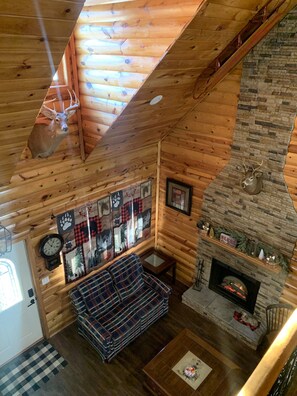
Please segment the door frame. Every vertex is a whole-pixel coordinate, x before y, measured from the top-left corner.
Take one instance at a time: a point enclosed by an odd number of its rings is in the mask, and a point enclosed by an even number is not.
[[[24,254],[27,256],[25,261],[27,266],[26,271],[28,271],[29,277],[31,281],[31,284],[34,290],[34,298],[37,310],[38,317],[40,325],[40,338],[35,341],[24,349],[19,352],[14,356],[10,358],[2,365],[0,367],[1,368],[8,364],[18,356],[22,354],[28,350],[42,340],[49,337],[48,332],[48,328],[46,322],[46,317],[42,298],[42,294],[39,280],[37,268],[35,264],[34,251],[31,240],[29,235],[23,236],[18,236],[12,235],[12,244],[10,252],[13,252],[13,249],[16,249],[15,244],[23,242]],[[22,295],[24,299],[24,296],[25,290],[22,285]]]
[[[34,250],[30,236],[27,235],[25,238],[17,237],[13,239],[13,243],[23,240],[25,244],[27,251],[29,265],[29,269],[31,273],[32,280],[35,292],[35,297],[37,304],[40,321],[43,335],[44,338],[49,339],[49,333],[44,306],[42,296],[42,292],[37,270],[35,258],[35,254]],[[13,249],[13,244],[12,247]]]

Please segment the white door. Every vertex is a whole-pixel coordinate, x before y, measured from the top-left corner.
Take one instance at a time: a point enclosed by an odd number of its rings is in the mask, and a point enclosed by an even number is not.
[[[11,252],[0,257],[0,366],[8,361],[37,341],[43,337],[35,295],[33,287],[31,273],[27,255],[25,241],[14,243]]]

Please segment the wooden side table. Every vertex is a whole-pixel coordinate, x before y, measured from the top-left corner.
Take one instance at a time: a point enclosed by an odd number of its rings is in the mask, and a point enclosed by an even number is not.
[[[175,284],[176,278],[176,263],[175,259],[153,248],[151,248],[140,255],[140,259],[144,269],[153,274],[157,276],[167,272],[170,269],[172,269],[172,283]]]

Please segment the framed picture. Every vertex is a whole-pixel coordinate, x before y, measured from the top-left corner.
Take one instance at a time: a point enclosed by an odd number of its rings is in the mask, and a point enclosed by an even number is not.
[[[166,205],[187,215],[190,215],[191,211],[192,197],[192,186],[186,184],[179,181],[173,179],[167,178],[166,187]]]
[[[111,211],[110,204],[110,196],[107,196],[99,200],[98,201],[98,213],[100,218],[104,216],[105,216],[109,215]]]
[[[116,256],[127,250],[127,224],[125,223],[117,227],[114,227],[113,231],[114,251],[114,255]]]
[[[143,199],[149,196],[151,196],[151,182],[150,180],[146,182],[145,182],[140,185],[141,197]]]
[[[66,279],[66,283],[69,283],[85,275],[86,273],[84,264],[83,247],[79,246],[66,253],[63,253],[64,268],[65,272]]]

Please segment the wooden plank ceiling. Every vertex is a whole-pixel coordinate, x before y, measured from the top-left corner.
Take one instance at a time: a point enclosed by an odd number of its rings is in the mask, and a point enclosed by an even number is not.
[[[59,64],[72,31],[83,6],[84,0],[28,0],[0,1],[0,148],[0,185],[8,184],[24,148],[52,79],[55,70]]]
[[[99,122],[96,129],[96,119],[93,118],[94,123],[89,130],[85,130],[86,153],[90,153],[95,146],[90,156],[93,160],[102,154],[102,147],[109,153],[109,148],[114,146],[116,141],[122,150],[151,144],[161,139],[196,103],[192,97],[194,85],[197,78],[205,69],[221,52],[236,35],[247,25],[249,21],[268,1],[242,0],[212,0],[201,3],[195,16],[176,41],[169,49],[166,54],[154,69],[131,99],[128,105],[124,106],[121,113],[115,117],[111,123],[106,122],[102,129]],[[150,106],[149,101],[157,95],[162,95],[163,99],[157,106]],[[163,37],[160,31],[158,41],[162,42]],[[91,113],[86,108],[84,113],[91,117]],[[268,7],[274,7],[276,2],[271,2]]]
[[[76,39],[80,97],[85,150],[89,153],[92,161],[115,148],[115,144],[123,150],[151,144],[159,141],[175,123],[187,113],[195,103],[192,98],[194,84],[198,76],[242,29],[267,1],[245,0],[167,0],[134,0],[130,1],[110,0],[87,0],[75,31]],[[56,69],[84,0],[64,1],[60,0],[46,1],[23,1],[0,3],[0,77],[1,81],[0,104],[0,185],[7,185],[18,162],[18,169],[24,165],[18,161],[25,146],[53,73],[47,54],[48,46],[51,50],[52,64]],[[149,102],[155,95],[163,95],[163,99],[157,106],[150,106]],[[39,166],[39,158],[29,162],[33,169]],[[77,150],[69,155],[79,155]]]
[[[142,0],[137,0],[126,2],[113,1],[106,4],[99,0],[87,0],[79,18],[75,31],[77,62],[85,152],[89,154],[115,121],[136,93],[184,28],[192,19],[203,0],[188,0],[184,1],[176,0],[165,1],[155,0],[146,1]]]

